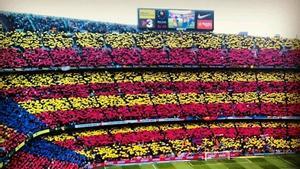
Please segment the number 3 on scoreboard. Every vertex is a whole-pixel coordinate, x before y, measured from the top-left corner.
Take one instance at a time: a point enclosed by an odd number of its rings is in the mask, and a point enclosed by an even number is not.
[[[146,27],[149,28],[153,28],[153,20],[151,19],[147,19],[147,23]]]

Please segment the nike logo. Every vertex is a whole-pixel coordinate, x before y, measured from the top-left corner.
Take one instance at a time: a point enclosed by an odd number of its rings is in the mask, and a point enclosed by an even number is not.
[[[198,19],[202,19],[207,17],[211,15],[211,14],[202,15],[202,17],[199,13],[198,18]]]

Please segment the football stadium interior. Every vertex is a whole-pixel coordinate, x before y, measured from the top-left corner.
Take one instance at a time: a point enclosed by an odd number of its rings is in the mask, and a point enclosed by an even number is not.
[[[253,36],[241,34],[215,33],[211,31],[197,31],[187,30],[198,22],[192,18],[190,22],[182,19],[181,29],[169,30],[140,29],[136,26],[121,24],[1,11],[0,16],[0,156],[1,161],[0,168],[15,169],[97,168],[118,169],[124,168],[151,169],[198,169],[202,168],[235,169],[262,169],[299,168],[300,131],[300,39],[294,38]],[[212,21],[203,20],[198,28],[213,28]],[[174,24],[179,16],[173,10]],[[147,26],[150,20],[142,20]],[[189,11],[188,17],[195,13]]]

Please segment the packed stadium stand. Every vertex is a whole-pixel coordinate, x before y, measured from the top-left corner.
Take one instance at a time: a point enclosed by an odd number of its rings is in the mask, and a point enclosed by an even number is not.
[[[35,168],[86,168],[100,164],[104,166],[107,162],[173,157],[180,157],[190,155],[198,156],[203,152],[229,151],[244,155],[259,153],[292,153],[300,151],[300,40],[275,37],[258,37],[194,32],[140,31],[133,26],[45,16],[0,12],[0,129],[1,133],[0,146],[1,167],[30,169]]]

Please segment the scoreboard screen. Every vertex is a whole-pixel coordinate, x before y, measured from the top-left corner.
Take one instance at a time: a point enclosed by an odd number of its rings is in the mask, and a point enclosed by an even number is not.
[[[202,10],[197,10],[175,9],[158,9],[142,8],[138,8],[138,28],[143,30],[185,30],[208,31],[213,31],[214,27],[214,11]]]

